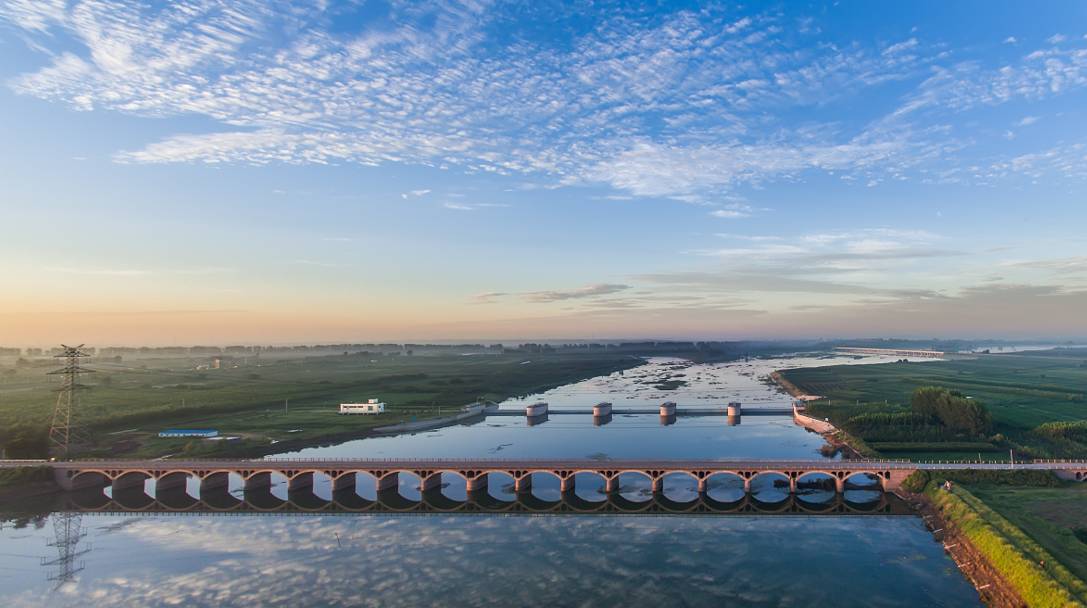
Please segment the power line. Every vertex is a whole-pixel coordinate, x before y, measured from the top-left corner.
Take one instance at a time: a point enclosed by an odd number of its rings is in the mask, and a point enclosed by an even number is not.
[[[53,450],[64,458],[68,458],[72,446],[86,443],[89,438],[78,422],[80,401],[79,393],[88,387],[79,383],[79,375],[83,373],[92,373],[92,371],[81,367],[79,359],[90,356],[80,350],[84,345],[73,347],[62,345],[63,351],[53,356],[58,359],[63,358],[65,363],[63,368],[49,372],[50,375],[63,375],[62,384],[58,391],[58,396],[49,433],[49,437]]]

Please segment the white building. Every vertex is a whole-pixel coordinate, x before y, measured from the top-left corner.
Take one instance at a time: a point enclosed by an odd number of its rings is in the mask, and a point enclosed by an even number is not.
[[[339,405],[339,414],[379,414],[385,412],[385,404],[375,399],[369,399],[367,403],[343,403]]]

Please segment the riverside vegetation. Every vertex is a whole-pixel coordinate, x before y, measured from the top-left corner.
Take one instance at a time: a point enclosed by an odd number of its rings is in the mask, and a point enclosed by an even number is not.
[[[904,482],[903,489],[923,494],[939,511],[944,520],[966,539],[982,557],[1019,596],[1028,606],[1055,607],[1082,605],[1087,601],[1087,585],[1083,582],[1087,568],[1087,545],[1077,538],[1076,529],[1067,527],[1068,516],[1081,521],[1086,517],[1081,502],[1087,495],[1083,486],[1059,481],[1050,472],[1034,471],[980,471],[930,473],[919,471]],[[944,489],[943,482],[949,480],[954,484],[950,490]],[[1073,507],[1062,515],[1063,507]]]
[[[1087,349],[1059,349],[1027,353],[984,355],[959,360],[828,367],[786,370],[781,374],[802,392],[826,397],[808,404],[812,415],[826,418],[871,450],[873,456],[931,459],[1000,459],[1008,459],[1009,449],[1024,458],[1087,458]],[[928,393],[918,394],[917,388],[932,387]]]
[[[498,401],[641,365],[642,360],[626,354],[579,352],[503,352],[468,356],[457,354],[394,356],[370,353],[264,358],[212,369],[200,365],[208,358],[180,357],[142,357],[124,361],[88,359],[85,366],[96,371],[80,379],[90,388],[82,392],[81,421],[94,440],[80,452],[87,456],[115,455],[152,456],[181,453],[200,456],[257,455],[268,450],[307,445],[364,435],[375,427],[454,413],[462,406],[481,399]],[[47,430],[55,402],[58,377],[45,374],[57,363],[48,358],[0,370],[0,443],[9,458],[39,458],[48,455]],[[215,441],[157,438],[157,431],[169,427],[211,428],[236,439]],[[376,396],[387,403],[387,413],[375,416],[340,416],[335,413],[340,402],[355,402]]]

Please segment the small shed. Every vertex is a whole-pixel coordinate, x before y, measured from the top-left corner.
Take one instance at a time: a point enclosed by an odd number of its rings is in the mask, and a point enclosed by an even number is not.
[[[340,403],[339,410],[339,414],[379,414],[385,412],[385,404],[376,399],[370,399],[365,403]]]

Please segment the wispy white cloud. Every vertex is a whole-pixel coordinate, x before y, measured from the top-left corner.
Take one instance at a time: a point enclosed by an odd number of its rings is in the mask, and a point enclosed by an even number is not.
[[[573,289],[539,291],[522,294],[525,300],[536,303],[547,303],[575,299],[582,299],[593,298],[618,293],[630,289],[630,285],[620,284],[611,284],[601,283]]]
[[[443,203],[443,207],[447,209],[459,211],[474,211],[479,209],[494,208],[508,208],[510,205],[502,203],[473,203],[451,202]]]
[[[871,186],[925,168],[945,169],[970,138],[959,137],[920,115],[966,111],[977,106],[1051,97],[1087,84],[1087,52],[1064,39],[1002,66],[952,58],[941,46],[913,36],[880,44],[805,45],[773,12],[739,18],[723,7],[676,12],[654,21],[635,10],[616,9],[584,31],[550,46],[525,37],[493,38],[493,32],[515,26],[504,8],[473,2],[430,5],[394,4],[384,25],[368,24],[351,34],[332,32],[325,12],[296,10],[287,3],[243,0],[226,5],[195,0],[177,0],[155,10],[136,2],[12,0],[3,5],[0,14],[49,55],[47,66],[9,81],[15,91],[86,110],[105,109],[148,117],[203,116],[223,126],[221,131],[177,134],[114,156],[119,163],[224,163],[365,164],[408,163],[478,172],[519,174],[552,184],[602,183],[629,195],[699,202],[739,186],[802,178],[807,172],[823,172]],[[910,92],[881,119],[859,126],[832,119],[799,128],[776,117],[818,104],[822,109],[888,82],[905,83]],[[403,199],[424,196],[427,189],[403,193]]]
[[[734,209],[718,209],[709,213],[713,217],[725,219],[733,219],[749,217],[750,213],[745,211]]]
[[[479,303],[494,303],[508,297],[513,297],[529,303],[545,304],[573,300],[588,300],[619,293],[631,289],[631,286],[623,284],[599,283],[576,288],[511,293],[507,292],[485,292],[473,296],[473,300]]]

